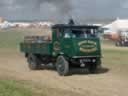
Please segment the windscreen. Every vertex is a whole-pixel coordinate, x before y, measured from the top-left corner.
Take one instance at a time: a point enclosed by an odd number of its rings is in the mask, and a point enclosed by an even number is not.
[[[77,29],[79,28],[75,29],[77,28],[71,29],[68,28],[64,29],[64,36],[63,34],[64,38],[97,38],[98,37],[97,34],[97,29]]]

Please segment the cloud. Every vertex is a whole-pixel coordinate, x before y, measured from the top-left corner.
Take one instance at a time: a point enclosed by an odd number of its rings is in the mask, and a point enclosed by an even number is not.
[[[119,17],[127,17],[128,15],[124,9],[127,9],[128,7],[128,0],[1,0],[0,3],[0,16],[2,16],[8,19],[56,19],[61,20],[63,21],[66,17],[66,19],[72,15],[72,17],[75,17],[83,19],[90,18],[113,18],[118,16]]]

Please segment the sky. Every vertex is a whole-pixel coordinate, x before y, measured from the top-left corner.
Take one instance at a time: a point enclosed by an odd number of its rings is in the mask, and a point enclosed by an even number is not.
[[[12,20],[50,20],[57,21],[55,20],[62,21],[63,21],[71,17],[79,20],[90,19],[94,19],[117,18],[117,17],[122,18],[128,18],[128,0],[0,0],[0,17],[4,17],[5,19]]]

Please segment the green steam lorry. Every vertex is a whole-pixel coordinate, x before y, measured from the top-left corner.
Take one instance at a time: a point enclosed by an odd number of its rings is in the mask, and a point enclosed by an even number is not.
[[[98,26],[84,25],[76,25],[62,24],[52,25],[51,30],[52,30],[51,35],[48,36],[48,38],[46,38],[42,36],[33,36],[25,37],[24,42],[21,42],[20,45],[20,49],[24,54],[25,52],[25,57],[27,58],[28,64],[30,69],[35,70],[40,69],[42,64],[47,64],[52,63],[55,67],[57,71],[60,76],[64,76],[68,75],[69,71],[71,67],[78,67],[82,68],[83,67],[88,69],[90,73],[95,73],[101,64],[101,47],[99,38],[97,34],[98,34],[98,30],[99,28]]]

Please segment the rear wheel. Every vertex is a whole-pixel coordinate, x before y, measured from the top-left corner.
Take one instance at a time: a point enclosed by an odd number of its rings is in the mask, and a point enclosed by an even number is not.
[[[30,65],[28,65],[31,70],[36,70],[40,68],[40,65],[36,56],[32,54],[29,54],[27,58],[27,60],[29,64]]]
[[[56,66],[57,71],[60,76],[64,76],[68,75],[69,71],[69,63],[63,56],[59,56],[57,59]]]

